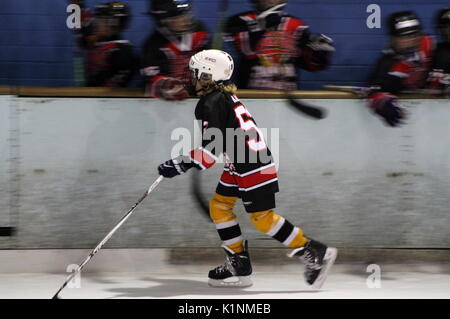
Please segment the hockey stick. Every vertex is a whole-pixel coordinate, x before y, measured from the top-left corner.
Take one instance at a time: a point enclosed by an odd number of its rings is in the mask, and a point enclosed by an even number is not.
[[[309,105],[305,103],[300,100],[296,100],[289,92],[286,92],[286,97],[288,104],[298,111],[314,119],[319,120],[324,118],[328,115],[326,109],[319,107],[311,105]]]
[[[381,90],[381,88],[377,86],[367,87],[348,86],[334,85],[323,85],[324,89],[336,91],[349,92],[355,94],[360,97],[365,97],[371,93],[375,91]],[[398,92],[401,94],[422,94],[429,95],[427,94],[436,95],[442,95],[446,93],[445,90],[433,89],[413,89],[409,90],[405,90]]]
[[[91,252],[87,257],[78,267],[75,271],[71,273],[63,284],[53,297],[52,299],[60,299],[58,296],[59,294],[67,285],[74,277],[78,273],[82,270],[82,269],[92,258],[112,236],[116,231],[131,215],[137,206],[150,194],[163,179],[163,176],[159,176],[158,178],[150,187],[144,194],[131,208],[122,218],[119,222],[100,242]]]
[[[212,47],[216,49],[222,49],[223,45],[223,30],[224,24],[226,20],[226,16],[228,12],[229,2],[229,0],[222,0],[219,5],[218,20],[213,37],[213,40]]]
[[[206,218],[210,221],[211,221],[210,217],[209,208],[208,202],[204,196],[201,192],[200,186],[201,184],[201,180],[200,176],[201,172],[199,170],[195,169],[192,173],[191,186],[191,192],[195,202],[200,210]]]

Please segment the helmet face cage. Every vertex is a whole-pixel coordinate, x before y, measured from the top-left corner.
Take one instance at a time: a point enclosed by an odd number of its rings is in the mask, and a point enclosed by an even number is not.
[[[286,3],[286,0],[251,0],[251,2],[256,10],[259,12],[265,11],[266,10],[279,4]]]
[[[190,66],[191,76],[192,79],[196,82],[196,81],[203,82],[208,82],[212,81],[212,74],[204,71],[202,72],[200,72],[199,68],[195,66]],[[192,65],[192,62],[191,63]]]
[[[389,18],[389,27],[390,35],[400,37],[404,36],[408,36],[419,35],[421,32],[421,23],[419,19],[414,12],[410,11],[403,11],[405,12],[400,12],[392,14]]]
[[[192,8],[190,0],[152,0],[151,9],[151,14],[159,21],[171,18],[182,15],[188,14],[192,14]]]
[[[127,27],[129,19],[129,8],[124,3],[117,1],[111,1],[97,6],[95,9],[95,14],[96,18],[105,19],[110,20],[110,25],[120,31]]]
[[[171,32],[176,34],[181,35],[192,30],[194,25],[194,19],[192,11],[191,0],[152,0],[151,5],[151,14],[155,19],[157,23],[165,28]]]

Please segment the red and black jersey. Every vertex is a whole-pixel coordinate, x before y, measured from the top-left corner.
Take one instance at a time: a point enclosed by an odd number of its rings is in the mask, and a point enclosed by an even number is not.
[[[239,88],[250,89],[270,89],[293,90],[298,89],[298,69],[301,68],[310,71],[319,71],[328,67],[330,62],[330,56],[322,52],[316,52],[306,45],[305,39],[309,38],[309,28],[302,20],[284,13],[278,25],[262,30],[258,25],[256,12],[246,12],[231,17],[226,21],[224,40],[233,43],[239,55],[239,70],[235,73],[238,77],[235,81]]]
[[[141,73],[146,79],[147,90],[151,97],[159,97],[155,89],[158,85],[158,82],[168,77],[177,79],[187,84],[190,80],[188,69],[190,57],[198,52],[209,48],[209,35],[202,23],[198,21],[196,21],[193,31],[178,35],[172,33],[165,28],[159,27],[153,32],[145,42],[141,67]]]
[[[122,87],[126,87],[129,83],[133,75],[136,68],[136,59],[134,55],[132,45],[126,40],[110,40],[112,41],[98,42],[93,44],[86,50],[85,55],[86,85],[89,86]]]
[[[414,89],[423,88],[426,84],[427,77],[430,70],[434,46],[434,42],[431,36],[421,36],[420,43],[414,53],[407,57],[398,54],[391,50],[387,50],[379,60],[369,81],[369,86],[380,86],[382,91],[396,93],[406,89]]]
[[[278,181],[275,164],[262,134],[248,110],[236,96],[222,91],[215,91],[202,97],[196,107],[195,113],[196,119],[201,121],[203,129],[202,147],[192,150],[189,155],[192,161],[202,169],[206,169],[218,162],[218,156],[223,154],[226,164],[217,188],[217,193],[224,196],[235,196],[248,199],[256,198],[265,194],[278,192]]]
[[[76,37],[78,46],[83,50],[83,54],[85,69],[85,78],[86,86],[113,87],[126,87],[130,82],[137,68],[137,59],[133,51],[133,47],[129,41],[120,39],[118,33],[107,38],[99,38],[94,29],[95,20],[94,13],[88,9],[83,9],[81,15],[81,28],[76,31]]]

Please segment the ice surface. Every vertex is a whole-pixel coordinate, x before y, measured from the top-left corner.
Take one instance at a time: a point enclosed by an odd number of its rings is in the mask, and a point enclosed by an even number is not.
[[[150,271],[142,273],[90,273],[81,275],[81,288],[66,288],[60,295],[65,299],[77,299],[81,298],[94,299],[141,298],[208,299],[224,299],[228,298],[253,299],[372,299],[384,298],[415,299],[429,298],[446,299],[450,298],[450,273],[447,265],[391,265],[381,272],[381,288],[368,288],[366,281],[371,274],[366,271],[366,265],[336,265],[321,291],[314,291],[307,287],[302,278],[302,269],[298,267],[284,267],[276,269],[262,267],[253,274],[253,286],[245,289],[227,288],[212,288],[207,285],[207,271],[209,267],[172,267],[166,271]],[[19,274],[0,274],[0,299],[21,298],[51,298],[66,278],[66,274],[21,273]]]

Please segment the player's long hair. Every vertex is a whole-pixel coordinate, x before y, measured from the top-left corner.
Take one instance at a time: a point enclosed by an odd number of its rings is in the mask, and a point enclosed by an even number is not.
[[[230,81],[215,82],[215,81],[210,80],[208,81],[202,81],[202,83],[203,89],[201,95],[203,95],[209,93],[213,91],[219,91],[226,92],[230,94],[235,95],[237,91],[237,86],[233,83]]]

